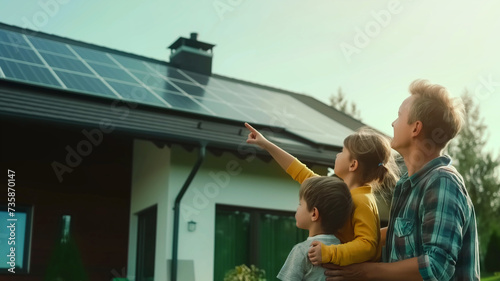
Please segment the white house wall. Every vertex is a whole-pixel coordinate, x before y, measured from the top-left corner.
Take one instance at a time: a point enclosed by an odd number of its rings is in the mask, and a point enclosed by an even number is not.
[[[274,161],[265,162],[256,157],[252,151],[245,152],[246,158],[242,159],[229,151],[217,156],[207,151],[205,160],[190,185],[181,202],[181,212],[179,228],[178,261],[179,259],[178,280],[186,281],[183,276],[193,276],[198,281],[212,281],[214,266],[215,217],[216,204],[221,204],[290,211],[295,211],[298,204],[298,194],[299,184],[292,180]],[[172,249],[174,202],[176,197],[197,160],[198,148],[188,151],[180,146],[159,148],[149,141],[135,140],[134,146],[129,249],[128,275],[130,280],[134,280],[136,260],[137,220],[136,213],[157,203],[158,211],[155,269],[155,280],[170,280],[167,266],[171,261]],[[327,175],[326,167],[316,166],[312,169],[319,174]],[[188,233],[187,224],[191,220],[196,222],[196,230]]]
[[[205,160],[181,201],[181,208],[178,255],[179,263],[178,281],[186,273],[182,270],[189,270],[189,261],[193,261],[195,281],[213,280],[214,261],[215,221],[215,204],[223,204],[291,211],[295,211],[298,203],[298,184],[294,181],[273,161],[267,163],[255,157],[251,152],[246,159],[240,159],[232,153],[227,153],[217,156],[207,151]],[[179,146],[159,148],[149,141],[138,140],[134,141],[131,212],[130,219],[128,278],[134,280],[136,263],[137,219],[136,213],[157,203],[158,211],[155,272],[155,280],[170,280],[167,265],[171,259],[173,230],[173,208],[175,199],[197,159],[198,153],[197,148],[190,152]],[[188,232],[187,223],[192,220],[198,224],[195,232]],[[325,169],[319,173],[327,173]]]
[[[196,281],[212,280],[214,272],[215,210],[216,204],[222,204],[291,211],[295,211],[298,204],[298,194],[299,184],[294,181],[273,161],[266,163],[249,153],[247,159],[241,159],[228,152],[217,157],[208,151],[205,160],[181,202],[181,209],[178,256],[178,260],[193,260],[195,277]],[[171,152],[171,161],[168,198],[170,206],[173,206],[176,196],[196,161],[198,151],[189,152],[177,146],[173,146]],[[167,239],[168,259],[171,258],[172,225],[173,213],[169,207]],[[198,224],[195,232],[188,232],[187,223],[192,220]]]
[[[133,158],[130,218],[129,247],[127,275],[129,280],[135,280],[137,243],[138,222],[137,213],[147,208],[157,204],[157,233],[156,246],[155,269],[155,280],[166,280],[165,260],[167,259],[167,242],[165,238],[167,229],[168,202],[168,191],[170,156],[170,149],[160,149],[149,141],[135,140],[133,147]]]

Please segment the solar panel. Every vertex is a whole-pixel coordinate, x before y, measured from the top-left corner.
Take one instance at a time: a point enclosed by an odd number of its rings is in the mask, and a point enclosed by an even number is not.
[[[28,40],[35,46],[38,51],[55,53],[56,54],[66,55],[72,57],[74,56],[72,52],[69,50],[65,44],[41,38],[35,37],[28,37]]]
[[[60,87],[61,85],[48,69],[42,66],[33,65],[27,64],[21,62],[17,62],[5,60],[0,57],[0,66],[2,70],[3,76],[6,78],[24,81],[34,83],[38,83],[46,85]]]
[[[77,46],[70,46],[70,48],[76,52],[80,57],[87,61],[99,62],[100,63],[116,66],[116,64],[107,56],[105,52],[102,52]]]
[[[174,69],[175,71],[175,68],[167,67],[166,65],[162,64],[145,61],[142,62],[142,63],[147,66],[148,70],[149,70],[148,74],[164,77],[167,77],[168,72],[172,71]]]
[[[40,54],[49,65],[53,68],[55,68],[67,70],[80,73],[88,74],[92,75],[92,73],[86,65],[79,60],[75,58],[75,59],[63,56],[40,52]]]
[[[22,36],[22,34],[5,30],[0,30],[0,42],[3,42],[11,44],[20,45],[28,47],[30,46],[28,44]]]
[[[96,78],[89,76],[55,70],[55,72],[67,88],[88,93],[90,93],[102,96],[111,97],[115,98],[116,96],[111,89],[110,89],[100,80]]]
[[[216,113],[219,116],[225,118],[231,119],[248,120],[250,119],[250,117],[244,113],[235,109],[230,105],[226,103],[213,100],[199,98],[195,98],[198,102],[202,104],[212,111]]]
[[[162,77],[151,74],[152,75],[136,75],[134,76],[138,79],[143,83],[148,85],[153,88],[162,89],[166,89],[167,85],[165,84],[169,83],[163,78]]]
[[[172,83],[176,85],[179,89],[194,96],[199,97],[215,98],[217,97],[212,94],[207,92],[203,88],[193,84],[179,82],[177,81],[173,81]]]
[[[188,79],[190,81],[194,83],[198,83],[202,85],[208,86],[208,85],[210,82],[211,81],[209,76],[199,74],[191,72],[189,74],[185,74],[187,73],[183,71],[178,69],[175,69],[176,71],[177,72],[184,76],[184,79]]]
[[[247,121],[263,125],[280,127],[315,142],[338,145],[342,145],[342,139],[353,131],[307,106],[291,96],[282,92],[217,77],[198,74],[171,67],[164,63],[122,55],[61,42],[4,30],[0,30],[0,78],[17,80],[73,90],[86,94],[90,94],[113,99],[122,99],[162,108],[166,108],[241,121]]]
[[[110,81],[108,81],[109,85],[115,89],[123,98],[137,102],[150,104],[161,107],[171,107],[166,101],[159,98],[145,88],[139,85],[128,84]]]
[[[206,92],[211,94],[209,95],[211,96],[215,96],[219,99],[232,104],[237,105],[246,105],[250,106],[252,104],[250,104],[240,95],[235,94],[230,92],[227,92],[223,90],[219,90],[209,89],[207,87]]]
[[[6,58],[23,61],[42,65],[43,63],[40,59],[35,52],[22,46],[9,45],[7,44],[1,43],[0,46],[0,56],[4,58]]]
[[[201,114],[210,115],[215,115],[211,112],[205,107],[194,99],[188,96],[171,92],[154,88],[152,90],[165,100],[174,108],[182,108],[186,110]]]
[[[166,73],[166,76],[170,78],[172,78],[173,81],[178,80],[184,82],[191,82],[186,76],[180,73],[177,69],[169,68]]]
[[[113,80],[123,81],[131,83],[138,84],[138,82],[131,76],[126,72],[123,70],[119,68],[97,63],[92,62],[88,62],[89,66],[98,73],[101,77],[106,78],[115,79]]]
[[[110,57],[117,65],[122,66],[126,69],[127,69],[133,72],[137,72],[150,73],[151,71],[142,61],[135,59],[125,57],[117,55],[110,55]]]
[[[278,124],[273,124],[269,123],[272,118],[273,118],[271,115],[264,111],[258,108],[252,107],[247,107],[235,105],[234,108],[239,111],[245,113],[250,118],[241,121],[252,122],[258,124],[264,124],[269,125],[278,126]]]

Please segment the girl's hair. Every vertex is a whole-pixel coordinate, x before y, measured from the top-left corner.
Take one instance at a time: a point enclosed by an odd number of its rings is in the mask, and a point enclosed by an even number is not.
[[[399,178],[399,170],[397,165],[391,148],[389,139],[369,128],[363,127],[356,132],[348,136],[344,141],[344,147],[348,149],[352,158],[358,160],[358,167],[361,171],[362,178],[363,182],[370,183],[375,190],[382,193],[390,192]]]
[[[302,184],[299,191],[299,198],[304,200],[307,204],[308,211],[312,211],[315,206],[317,208],[321,219],[321,227],[329,234],[333,234],[341,228],[352,215],[353,204],[350,192],[344,181],[337,177],[317,176],[306,179]]]

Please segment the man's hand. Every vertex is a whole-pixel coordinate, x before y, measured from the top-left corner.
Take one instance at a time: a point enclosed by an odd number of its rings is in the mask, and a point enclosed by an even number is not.
[[[354,264],[347,266],[340,266],[332,264],[323,264],[323,267],[326,268],[325,274],[326,276],[326,281],[354,280],[368,280],[366,273],[369,269],[369,267],[374,263],[360,263],[358,264]]]
[[[245,122],[245,126],[250,132],[248,135],[246,142],[249,144],[254,144],[264,149],[266,149],[265,145],[269,143],[269,142],[263,135],[249,124]]]
[[[312,264],[315,265],[321,265],[322,263],[321,246],[321,242],[317,241],[313,241],[310,246],[310,248],[308,252],[308,257]]]

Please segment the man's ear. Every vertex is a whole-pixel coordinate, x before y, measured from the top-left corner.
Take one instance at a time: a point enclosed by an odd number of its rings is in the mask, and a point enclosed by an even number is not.
[[[418,136],[422,133],[423,127],[423,123],[420,121],[415,121],[413,124],[412,135],[413,137],[417,137]]]
[[[319,212],[317,208],[315,207],[314,207],[311,214],[311,221],[317,221],[319,218]]]
[[[353,172],[354,171],[358,168],[358,166],[359,162],[355,159],[351,160],[351,161],[349,165],[349,171]]]

